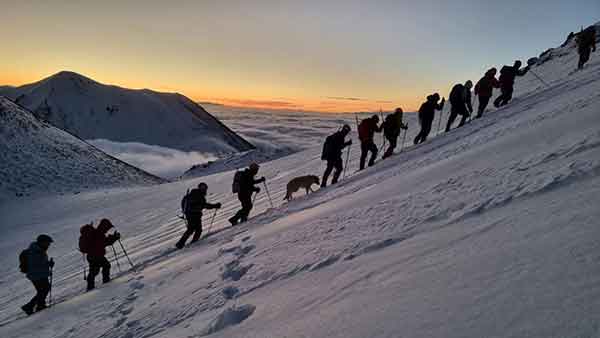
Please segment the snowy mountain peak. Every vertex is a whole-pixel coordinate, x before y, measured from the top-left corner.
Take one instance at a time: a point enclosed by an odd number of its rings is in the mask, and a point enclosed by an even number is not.
[[[0,87],[0,95],[4,95],[32,111],[35,116],[84,139],[104,139],[117,142],[135,142],[187,151],[217,154],[226,154],[253,149],[253,145],[239,136],[194,102],[181,94],[156,92],[148,89],[137,90],[102,84],[80,74],[69,71],[62,71],[38,82],[18,87]]]

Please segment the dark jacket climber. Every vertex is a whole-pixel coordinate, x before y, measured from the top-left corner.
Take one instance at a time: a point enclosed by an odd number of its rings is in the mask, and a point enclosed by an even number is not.
[[[199,183],[197,188],[191,190],[184,198],[182,202],[183,211],[185,215],[187,228],[180,240],[176,244],[176,246],[179,250],[183,248],[189,236],[193,235],[191,243],[193,243],[199,240],[202,233],[202,217],[204,209],[217,209],[221,208],[221,203],[213,204],[206,202],[206,197],[208,188],[207,183]]]
[[[343,171],[343,165],[342,152],[345,147],[352,144],[351,140],[345,142],[345,138],[351,130],[350,126],[346,124],[343,126],[341,130],[327,137],[324,144],[322,156],[322,159],[327,161],[327,166],[321,182],[321,187],[326,187],[329,175],[330,175],[333,169],[335,169],[331,184],[336,184],[338,181],[340,176]]]
[[[422,104],[419,110],[418,116],[421,127],[419,134],[415,137],[414,142],[415,145],[424,142],[427,138],[431,130],[432,124],[435,117],[435,110],[443,110],[445,99],[443,99],[439,105],[438,102],[440,98],[438,93],[427,96],[427,101]]]
[[[494,102],[494,106],[498,108],[498,107],[506,105],[512,98],[514,87],[515,78],[518,76],[523,76],[529,71],[529,66],[522,69],[520,69],[521,65],[521,61],[517,60],[513,66],[503,66],[500,72],[500,76],[499,80],[500,84],[501,94]]]
[[[590,26],[579,33],[576,40],[579,54],[578,69],[582,69],[583,67],[589,60],[591,52],[596,52],[596,31],[595,26]]]
[[[493,88],[500,88],[500,83],[495,77],[497,72],[496,68],[490,68],[485,74],[477,83],[475,86],[474,93],[478,98],[479,103],[476,118],[480,118],[485,110],[493,93]]]
[[[451,105],[451,110],[450,114],[445,131],[448,132],[457,116],[461,115],[462,117],[458,127],[463,126],[472,112],[473,110],[471,102],[471,93],[472,83],[469,79],[465,84],[456,84],[451,91],[449,98]]]
[[[50,245],[53,241],[51,237],[47,235],[40,235],[35,242],[31,243],[29,247],[23,253],[26,267],[24,271],[36,290],[36,294],[28,303],[20,308],[28,315],[44,310],[46,307],[46,298],[51,288],[49,280],[51,273],[51,269],[54,265],[53,259],[48,259],[47,252]]]
[[[383,155],[382,160],[392,155],[394,150],[397,145],[397,139],[400,133],[401,129],[408,130],[408,126],[403,123],[403,110],[400,108],[396,108],[393,114],[387,115],[382,126],[384,134],[389,143],[388,147]]]
[[[254,178],[257,174],[260,168],[258,164],[253,163],[241,173],[239,185],[238,198],[240,200],[242,208],[232,217],[228,220],[232,225],[236,225],[239,221],[243,222],[247,221],[249,215],[253,206],[252,201],[252,194],[260,192],[260,189],[254,185],[265,182],[265,178],[256,179]]]

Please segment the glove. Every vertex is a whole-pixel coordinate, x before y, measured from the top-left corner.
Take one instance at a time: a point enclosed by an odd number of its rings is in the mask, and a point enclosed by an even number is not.
[[[346,145],[349,145],[347,146],[352,145],[352,140],[350,140],[346,142]]]
[[[216,203],[216,208],[219,209],[223,206],[222,205],[221,203]]]
[[[121,236],[119,232],[115,232],[114,237],[117,241],[118,240],[122,237]]]
[[[53,259],[54,258],[50,258],[49,263],[48,262],[49,267],[54,267],[55,263]]]
[[[257,187],[253,190],[257,193],[261,192],[260,191],[260,188]]]

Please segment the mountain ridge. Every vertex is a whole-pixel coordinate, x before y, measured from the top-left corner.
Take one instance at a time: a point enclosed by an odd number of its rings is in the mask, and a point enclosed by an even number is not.
[[[83,75],[70,71],[62,71],[36,82],[16,87],[8,86],[0,87],[0,93],[33,112],[35,116],[84,139],[106,139],[117,142],[136,142],[167,147],[185,151],[195,151],[216,154],[227,154],[254,149],[254,146],[237,134],[195,102],[180,93],[170,93],[160,92],[149,89],[131,89],[113,85],[103,84]]]

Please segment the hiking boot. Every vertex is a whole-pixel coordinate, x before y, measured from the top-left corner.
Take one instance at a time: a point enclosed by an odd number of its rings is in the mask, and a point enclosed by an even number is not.
[[[106,278],[103,278],[102,283],[103,281],[103,284],[109,283],[111,281],[110,277]]]
[[[21,307],[21,308],[27,315],[31,315],[35,312],[34,311],[33,305],[29,304],[27,304]]]
[[[48,307],[44,304],[40,305],[39,303],[36,308],[36,312],[39,312],[44,310]]]
[[[175,245],[176,249],[179,249],[180,250],[184,248],[184,244],[180,243],[178,243]]]
[[[232,226],[234,226],[238,224],[238,223],[237,219],[233,218],[230,218],[228,219]]]

